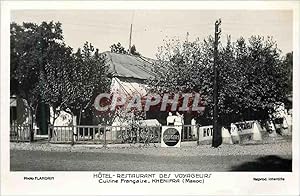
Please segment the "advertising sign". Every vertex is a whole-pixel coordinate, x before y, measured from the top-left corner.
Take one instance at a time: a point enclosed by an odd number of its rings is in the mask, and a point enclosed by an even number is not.
[[[245,122],[240,122],[232,123],[231,126],[231,130],[230,130],[232,137],[234,143],[242,143],[246,141],[250,141],[252,140],[256,141],[260,141],[262,140],[261,129],[259,123],[256,121],[243,121]]]
[[[213,126],[211,125],[209,126],[203,126],[199,128],[199,144],[210,144],[212,143],[213,133]],[[231,136],[227,128],[222,127],[221,130],[222,139],[222,143],[227,144],[232,144],[232,141]]]
[[[199,140],[200,144],[211,144],[213,132],[213,126],[211,125],[209,126],[203,126],[199,128]]]
[[[181,137],[181,133],[182,127],[180,126],[162,126],[162,130],[161,145],[163,147],[180,147]]]
[[[233,132],[236,131],[237,131],[239,135],[248,134],[253,133],[254,125],[255,122],[253,121],[246,121],[244,122],[237,122],[233,124],[236,125],[231,127],[234,127],[232,128],[237,130],[232,130]]]

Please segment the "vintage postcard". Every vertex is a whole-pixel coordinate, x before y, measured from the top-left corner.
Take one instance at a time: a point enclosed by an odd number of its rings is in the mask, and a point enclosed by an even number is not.
[[[1,195],[299,195],[299,76],[299,1],[216,2],[196,1],[94,1],[90,2],[72,1],[2,1],[1,6]]]

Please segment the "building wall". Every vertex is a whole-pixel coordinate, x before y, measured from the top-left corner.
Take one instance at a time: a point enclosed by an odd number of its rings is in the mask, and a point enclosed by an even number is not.
[[[111,93],[117,93],[122,94],[126,96],[137,94],[143,96],[147,94],[146,88],[146,84],[143,84],[142,80],[131,78],[114,77],[112,78],[111,89]]]

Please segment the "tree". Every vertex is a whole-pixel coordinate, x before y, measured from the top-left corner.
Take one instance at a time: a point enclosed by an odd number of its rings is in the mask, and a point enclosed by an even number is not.
[[[56,119],[58,118],[61,111],[65,110],[68,100],[66,97],[70,96],[73,92],[72,93],[73,88],[68,87],[69,81],[73,79],[68,77],[68,73],[72,68],[72,48],[65,46],[65,43],[60,45],[56,45],[52,46],[53,48],[49,51],[48,55],[48,59],[45,65],[45,75],[43,75],[44,79],[44,83],[42,92],[44,99],[45,103],[51,106],[53,116],[51,117],[50,124],[54,124]]]
[[[212,70],[207,68],[212,67],[213,51],[212,44],[213,42],[210,36],[208,40],[201,43],[199,39],[193,42],[186,41],[182,43],[177,39],[165,40],[165,44],[159,48],[157,56],[158,60],[154,66],[153,71],[156,75],[148,80],[149,92],[157,93],[161,94],[166,93],[176,93],[180,94],[187,93],[199,93],[206,102],[211,102],[212,98],[208,96],[212,89],[211,87],[212,81]],[[188,111],[185,116],[190,118],[193,116],[198,118],[200,113],[192,114]],[[207,116],[212,116],[211,112]]]
[[[116,43],[118,44],[114,44],[110,46],[111,52],[123,54],[128,54],[128,53],[123,46],[122,46],[120,42]]]
[[[287,53],[285,57],[284,56],[283,65],[285,70],[286,70],[288,77],[287,81],[288,89],[288,93],[286,99],[286,101],[284,103],[287,109],[292,109],[292,103],[293,85],[293,52],[289,52],[291,53]]]
[[[289,52],[289,54],[288,52],[284,58],[283,63],[288,75],[288,89],[289,93],[292,93],[293,87],[292,80],[293,82],[293,52]]]
[[[38,105],[42,103],[43,109],[46,102],[47,97],[45,97],[47,90],[47,67],[56,67],[65,59],[61,59],[62,55],[56,56],[55,62],[51,54],[56,53],[58,54],[56,50],[67,50],[64,45],[61,24],[51,22],[49,23],[43,22],[39,25],[32,23],[23,23],[23,25],[19,25],[15,23],[11,23],[11,79],[12,83],[11,88],[11,92],[14,93],[23,98],[27,101],[32,115],[31,119],[33,119],[33,115]],[[41,129],[45,129],[47,119],[46,118],[45,110],[42,109],[42,123]]]
[[[83,49],[79,49],[74,55],[71,47],[67,47],[64,41],[60,23],[49,23],[43,22],[39,25],[31,23],[23,23],[23,25],[19,25],[15,23],[11,23],[11,93],[16,94],[27,100],[32,114],[36,113],[38,107],[41,112],[37,117],[46,124],[45,104],[51,106],[54,115],[51,122],[53,125],[61,110],[66,111],[74,115],[79,116],[79,124],[82,110],[87,111],[85,112],[91,114],[93,99],[97,94],[108,90],[110,82],[108,71],[108,66],[104,65],[105,57],[89,43],[85,43]]]
[[[124,54],[129,54],[137,56],[138,56],[142,55],[136,50],[136,46],[134,45],[133,44],[130,48],[130,50],[126,50],[121,44],[119,41],[117,44],[113,44],[110,46],[111,52],[115,53]]]
[[[246,119],[268,119],[268,113],[273,111],[275,106],[280,102],[284,102],[285,98],[287,94],[288,86],[288,74],[284,68],[280,54],[281,53],[277,47],[275,42],[269,37],[265,39],[259,36],[252,36],[249,40],[248,52],[246,68],[243,75],[246,79],[246,84],[242,87],[244,87],[244,104],[243,114]]]
[[[71,113],[72,114],[79,117],[78,122],[80,125],[81,115],[83,110],[88,116],[92,117],[93,113],[93,109],[92,105],[95,98],[99,93],[105,93],[109,91],[110,84],[109,69],[108,65],[105,64],[105,54],[100,54],[98,49],[95,49],[93,45],[87,42],[86,42],[82,49],[78,49],[78,50],[73,56],[74,60],[73,60],[71,69],[68,73],[68,77],[70,78],[68,86],[72,89],[70,94],[67,94],[66,100],[68,100],[65,107],[68,108]]]
[[[219,117],[221,125],[227,125],[234,121],[238,121],[239,117],[236,115],[239,115],[238,107],[240,104],[238,95],[242,93],[241,85],[236,84],[242,84],[243,81],[242,72],[239,66],[240,64],[237,63],[235,57],[235,49],[234,45],[231,41],[230,35],[227,38],[227,42],[225,47],[220,47],[220,51],[219,54],[220,58],[218,63],[219,83],[218,87],[219,93]]]
[[[269,37],[265,38],[258,36],[251,36],[248,45],[244,38],[237,39],[236,43],[232,43],[229,36],[225,46],[220,45],[219,52],[219,87],[219,117],[223,126],[235,122],[245,120],[264,120],[268,118],[270,113],[279,102],[284,102],[286,96],[289,88],[289,73],[287,68],[288,60],[283,61],[279,54],[281,54],[274,41]],[[198,121],[202,124],[211,124],[212,116],[212,83],[213,41],[212,36],[202,42],[198,40],[191,42],[186,41],[182,43],[178,40],[169,40],[158,50],[158,62],[154,69],[155,77],[149,80],[150,92],[159,92],[163,93],[168,92],[182,93],[187,92],[199,92],[205,101],[205,112],[199,116]]]

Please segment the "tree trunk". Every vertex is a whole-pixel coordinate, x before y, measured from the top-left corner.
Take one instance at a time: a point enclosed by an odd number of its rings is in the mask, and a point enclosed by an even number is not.
[[[30,118],[29,133],[29,138],[30,142],[33,142],[34,140],[34,132],[33,125],[34,119],[33,115],[34,111],[33,112],[33,107],[28,104],[29,106],[30,112],[30,116],[31,120]]]
[[[52,105],[53,118],[51,123],[54,127],[54,124],[55,122],[58,117],[56,117],[57,113],[56,108],[55,109]]]
[[[80,107],[79,115],[78,124],[79,126],[81,122],[82,111],[82,108]]]

